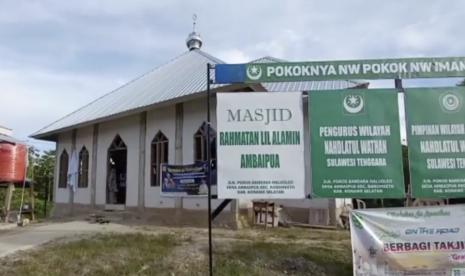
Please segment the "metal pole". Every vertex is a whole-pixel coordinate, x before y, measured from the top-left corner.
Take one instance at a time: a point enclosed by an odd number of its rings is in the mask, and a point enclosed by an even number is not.
[[[398,78],[397,77],[394,81],[395,89],[396,89],[398,94],[403,92],[404,107],[403,105],[404,110],[403,110],[405,118],[405,123],[406,131],[408,131],[407,120],[407,116],[405,104],[405,88],[404,90],[402,79]],[[411,184],[411,179],[409,178],[406,182],[407,185],[408,186],[404,187],[404,191],[406,187],[407,190],[405,194],[405,198],[404,207],[408,207],[411,206],[412,201],[411,192],[412,187]],[[410,159],[407,159],[407,163],[408,164],[404,164],[404,159],[403,146],[402,149],[402,159],[403,171],[406,165],[409,169],[409,165]],[[409,170],[405,171],[402,172],[406,173],[409,173]],[[408,150],[407,153],[408,155]]]
[[[44,186],[45,190],[44,197],[44,211],[43,209],[44,214],[44,218],[48,217],[47,216],[47,206],[48,198],[49,186],[50,176],[48,171],[47,170],[46,174]]]
[[[47,179],[44,184],[45,184],[44,187],[45,188],[44,195],[44,201],[43,210],[44,218],[46,218],[47,214],[47,200],[48,186],[47,188],[48,184],[48,179]]]
[[[212,246],[212,225],[211,202],[211,163],[210,140],[210,100],[210,71],[211,67],[210,63],[207,63],[207,144],[206,148],[207,150],[207,157],[208,169],[207,173],[208,181],[208,231],[209,253],[209,275],[212,276],[213,274]]]

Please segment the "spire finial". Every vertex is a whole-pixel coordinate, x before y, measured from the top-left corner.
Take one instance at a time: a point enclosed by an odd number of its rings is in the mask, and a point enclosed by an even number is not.
[[[195,32],[197,17],[198,16],[194,13],[192,17],[193,23],[193,32]]]
[[[186,44],[189,50],[200,49],[202,45],[202,40],[200,36],[201,35],[196,32],[197,14],[196,16],[195,12],[192,16],[193,24],[193,29],[192,33],[189,34],[186,40]]]

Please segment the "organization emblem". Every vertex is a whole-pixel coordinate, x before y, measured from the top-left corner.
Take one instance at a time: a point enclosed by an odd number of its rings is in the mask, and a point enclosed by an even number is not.
[[[248,78],[252,80],[257,80],[261,78],[262,74],[262,68],[258,65],[250,65],[252,66],[248,66],[246,72]]]
[[[343,106],[345,111],[350,114],[356,114],[361,113],[364,109],[364,107],[365,103],[362,95],[359,95],[352,94],[345,96],[343,99]]]
[[[457,111],[461,108],[462,102],[460,97],[454,93],[448,92],[446,92],[440,96],[439,100],[442,107],[446,112],[453,112]]]

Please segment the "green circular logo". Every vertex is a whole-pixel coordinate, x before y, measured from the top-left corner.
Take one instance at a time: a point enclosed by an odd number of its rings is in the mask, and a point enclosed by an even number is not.
[[[247,75],[248,78],[252,80],[257,80],[261,78],[262,74],[262,68],[258,65],[250,65],[252,66],[248,66],[246,71]]]
[[[439,100],[441,105],[446,112],[455,112],[461,109],[462,104],[462,100],[459,95],[456,94],[451,92],[447,92],[441,95]]]
[[[362,96],[360,95],[356,95],[350,94],[352,95],[347,95],[343,100],[343,106],[345,110],[349,113],[354,114],[359,113],[363,110],[364,104],[364,100]]]

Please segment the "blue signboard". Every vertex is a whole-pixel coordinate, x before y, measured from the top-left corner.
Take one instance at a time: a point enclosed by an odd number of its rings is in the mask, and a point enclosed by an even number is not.
[[[246,79],[246,68],[245,64],[218,64],[216,65],[215,66],[215,83],[244,83]]]

